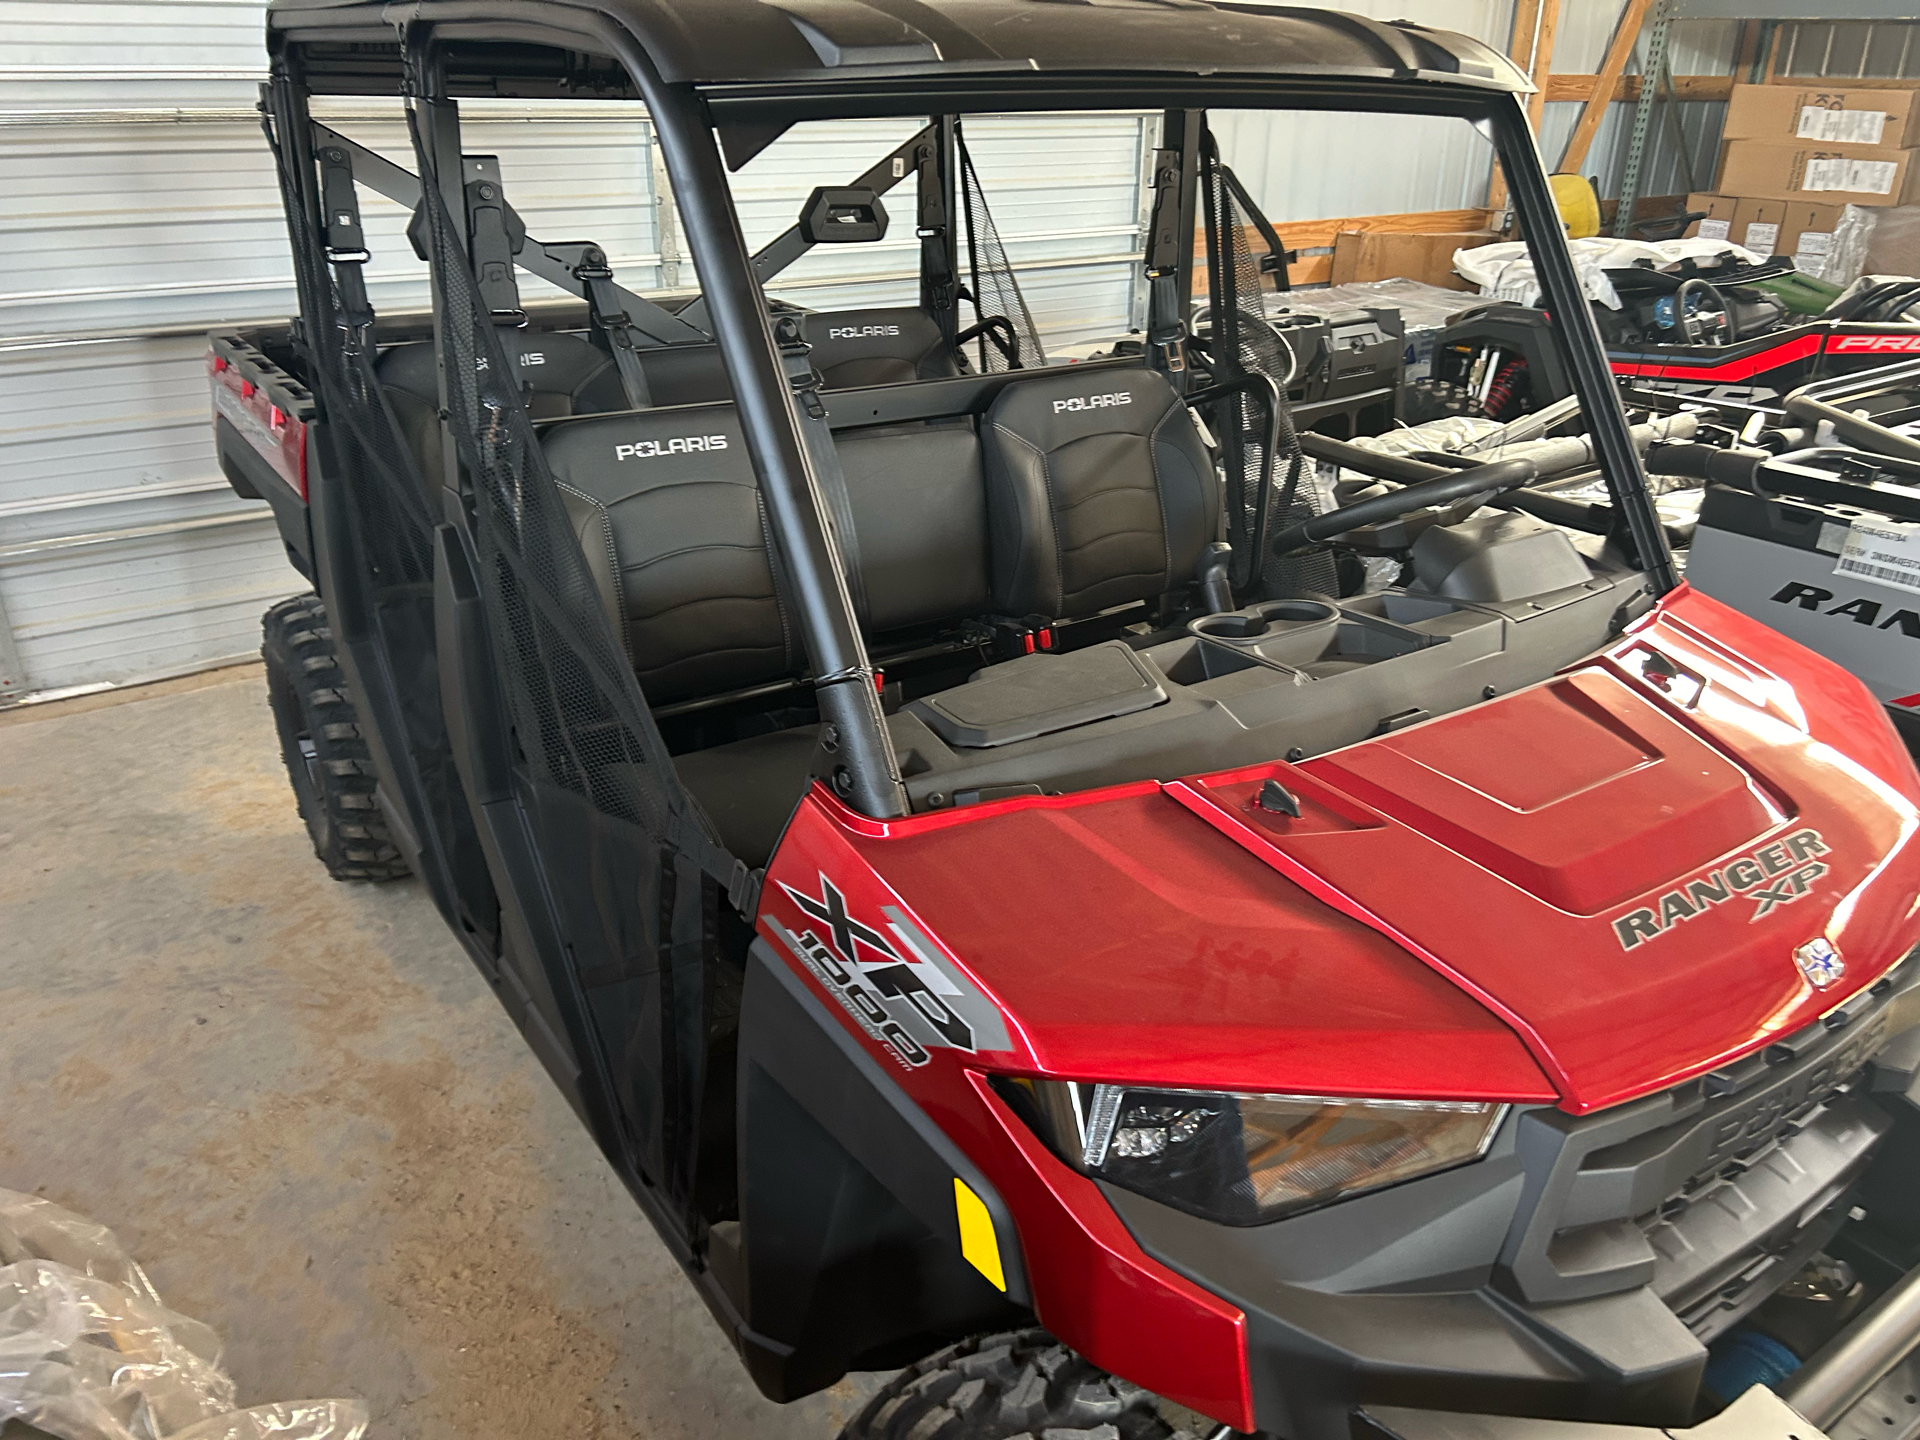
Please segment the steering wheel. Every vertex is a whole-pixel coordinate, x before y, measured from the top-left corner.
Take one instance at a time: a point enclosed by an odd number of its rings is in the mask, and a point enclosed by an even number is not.
[[[1682,282],[1673,295],[1675,321],[1685,343],[1723,345],[1731,342],[1734,323],[1733,312],[1724,294],[1708,281],[1695,275]],[[1697,320],[1687,310],[1687,301],[1695,291],[1704,292],[1708,299],[1703,304],[1719,313],[1722,321],[1718,338],[1704,338],[1696,334]]]
[[[1491,496],[1522,487],[1538,477],[1537,465],[1528,459],[1510,459],[1479,465],[1439,477],[1419,481],[1394,491],[1341,506],[1283,529],[1273,538],[1272,553],[1282,557],[1365,525],[1391,520],[1424,508],[1482,494]]]

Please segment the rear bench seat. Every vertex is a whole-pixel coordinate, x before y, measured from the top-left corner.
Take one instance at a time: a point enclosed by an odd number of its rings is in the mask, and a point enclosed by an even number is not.
[[[870,634],[990,614],[1069,620],[1168,592],[1190,579],[1219,526],[1219,497],[1212,467],[1183,403],[1162,377],[1144,369],[1043,374],[1007,385],[976,429],[970,419],[840,434],[836,440],[847,479]],[[797,676],[806,665],[799,627],[783,601],[763,505],[733,406],[710,404],[564,420],[547,428],[542,442],[606,607],[650,702],[659,705]],[[678,767],[737,855],[761,865],[806,784],[814,734],[807,728],[678,757]]]

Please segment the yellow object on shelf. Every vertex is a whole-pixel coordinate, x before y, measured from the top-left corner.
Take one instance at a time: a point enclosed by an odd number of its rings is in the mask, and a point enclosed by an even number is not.
[[[1575,174],[1555,174],[1550,177],[1550,184],[1557,208],[1566,227],[1569,238],[1588,238],[1598,235],[1600,227],[1600,211],[1598,199],[1591,184],[1585,177]]]

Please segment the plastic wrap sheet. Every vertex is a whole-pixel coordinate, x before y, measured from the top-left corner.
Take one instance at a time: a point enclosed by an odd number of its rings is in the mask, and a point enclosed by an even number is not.
[[[1584,294],[1614,310],[1622,303],[1605,273],[1609,269],[1627,269],[1645,260],[1660,269],[1683,260],[1731,255],[1747,264],[1757,264],[1768,258],[1724,240],[1693,238],[1652,243],[1599,237],[1567,241]],[[1538,304],[1541,292],[1525,242],[1502,242],[1455,252],[1454,267],[1462,277],[1480,287],[1481,296],[1531,306]]]
[[[40,1198],[0,1189],[0,1393],[0,1424],[15,1418],[65,1440],[361,1440],[368,1418],[357,1401],[331,1400],[237,1410],[234,1383],[221,1368],[219,1340],[210,1327],[166,1309],[150,1281],[108,1229]]]
[[[1457,313],[1484,303],[1484,297],[1468,292],[1444,288],[1405,278],[1392,278],[1369,282],[1355,282],[1319,289],[1269,293],[1264,299],[1269,318],[1290,311],[1324,315],[1340,311],[1385,306],[1397,307],[1408,331],[1443,328]]]
[[[1872,272],[1884,276],[1908,276],[1920,271],[1920,206],[1874,207],[1850,205],[1844,207],[1819,277],[1835,285],[1850,286]]]

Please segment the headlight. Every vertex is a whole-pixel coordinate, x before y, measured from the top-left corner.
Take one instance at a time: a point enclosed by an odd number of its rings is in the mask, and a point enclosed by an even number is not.
[[[1476,1160],[1486,1153],[1507,1107],[1499,1103],[1376,1100],[1165,1090],[1098,1084],[1021,1080],[1000,1086],[1063,1158],[1083,1171],[1186,1212],[1231,1225],[1261,1224]]]

